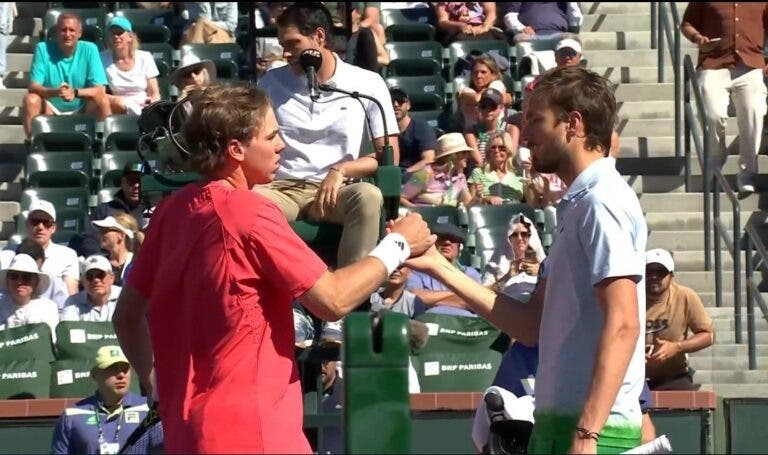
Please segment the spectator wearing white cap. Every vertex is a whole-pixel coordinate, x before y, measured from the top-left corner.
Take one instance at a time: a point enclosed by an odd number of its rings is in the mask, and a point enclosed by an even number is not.
[[[49,325],[53,338],[55,342],[55,329],[59,321],[58,305],[51,300],[40,296],[50,285],[49,275],[40,271],[35,261],[31,256],[24,254],[17,254],[13,259],[9,267],[0,271],[0,320],[0,330],[36,323],[45,323]]]
[[[140,244],[140,237],[143,238],[143,233],[138,232],[138,225],[136,220],[129,214],[124,213],[106,217],[101,220],[92,221],[92,225],[100,230],[100,245],[102,249],[108,253],[108,262],[111,266],[115,282],[118,286],[122,285],[129,264],[133,261],[134,255],[137,251]]]
[[[67,287],[70,296],[78,292],[79,264],[76,252],[67,246],[57,244],[51,241],[51,237],[57,231],[56,216],[56,211],[52,203],[38,199],[33,202],[29,208],[26,223],[28,235],[36,241],[45,250],[45,260],[42,267],[42,271],[62,279]]]
[[[562,40],[559,41],[555,46],[555,61],[557,67],[573,66],[577,66],[581,63],[582,55],[582,46],[580,40],[577,35],[571,34],[565,34]]]
[[[203,60],[192,54],[186,54],[181,60],[179,65],[171,74],[169,78],[170,82],[179,89],[179,99],[183,98],[188,95],[191,91],[203,89],[216,80],[216,68],[213,62],[207,59]]]
[[[651,390],[695,390],[699,387],[693,383],[693,379],[687,363],[687,354],[698,351],[712,345],[714,340],[712,322],[696,292],[689,288],[673,282],[675,266],[671,253],[663,249],[653,249],[646,252],[646,374]],[[687,335],[690,330],[692,336]]]
[[[85,260],[85,268],[83,276],[84,290],[68,299],[61,315],[61,321],[111,322],[118,298],[122,287],[114,285],[115,277],[111,264],[104,256],[92,255]]]

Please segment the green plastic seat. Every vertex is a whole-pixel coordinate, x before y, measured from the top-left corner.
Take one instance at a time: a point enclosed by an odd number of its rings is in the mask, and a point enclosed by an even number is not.
[[[32,140],[32,151],[91,151],[96,137],[95,120],[91,117],[79,114],[56,116],[39,115],[33,118],[31,126]]]
[[[409,97],[411,105],[411,109],[409,113],[428,111],[438,111],[442,112],[445,104],[444,101],[444,97],[437,93],[411,93]]]
[[[119,187],[123,171],[126,164],[139,161],[139,157],[137,151],[115,151],[105,153],[101,159],[101,184],[102,188],[107,187]]]
[[[448,206],[425,206],[423,207],[414,207],[409,209],[409,210],[420,214],[430,227],[436,224],[445,224],[449,223],[460,226],[458,210],[456,207]]]
[[[167,72],[164,74],[161,72],[160,76],[166,76],[170,73],[169,69],[175,66],[173,58],[173,47],[167,43],[141,43],[139,48],[152,54],[155,61],[158,66],[158,70],[162,71],[160,68],[162,65]]]
[[[417,371],[421,392],[476,392],[483,391],[492,383],[504,352],[508,346],[508,339],[497,329],[482,318],[455,316],[425,313],[414,318],[426,324],[429,332],[429,338],[427,343],[417,356],[413,357],[414,367]]]
[[[117,338],[114,332],[113,326],[110,322],[61,321],[56,328],[56,350],[58,359],[81,359],[92,360],[97,350],[103,346],[118,344]]]
[[[430,41],[434,40],[436,32],[435,27],[430,24],[422,23],[406,23],[404,24],[396,24],[390,25],[385,28],[385,35],[387,42],[423,41]]]
[[[103,135],[104,147],[104,152],[117,151],[136,151],[139,136],[138,119],[138,115],[113,115],[108,117],[104,121],[104,131]]]
[[[457,41],[450,44],[448,51],[449,77],[453,80],[456,63],[459,58],[464,58],[473,51],[478,51],[484,53],[495,53],[507,59],[510,63],[510,67],[512,67],[512,61],[511,56],[516,55],[507,42],[500,40],[479,40],[475,41]]]
[[[59,16],[63,13],[71,13],[79,16],[83,25],[86,26],[95,26],[104,31],[106,24],[106,20],[107,10],[104,8],[55,8],[47,11],[44,17],[43,26],[44,24],[44,30],[48,30],[56,25],[56,22]]]
[[[141,43],[167,43],[170,41],[171,33],[169,28],[164,25],[150,24],[135,24],[133,27],[134,31]]]
[[[429,76],[442,74],[442,64],[433,60],[412,58],[399,58],[390,61],[386,68],[385,73],[386,77],[399,76]]]
[[[66,187],[68,188],[31,188],[23,191],[20,204],[22,210],[28,210],[32,202],[36,199],[46,200],[52,203],[57,210],[68,208],[78,208],[87,211],[89,208],[89,202],[90,194],[88,190],[84,188]]]
[[[381,10],[380,20],[382,25],[386,28],[392,25],[409,24],[427,24],[436,25],[436,14],[432,8],[405,8],[401,9],[387,9]]]
[[[26,359],[0,363],[0,399],[34,399],[49,398],[50,392],[50,362],[39,359],[30,358]]]
[[[13,361],[24,360],[32,358],[40,360],[44,362],[49,362],[54,360],[54,354],[50,327],[44,323],[35,323],[12,328],[7,328],[0,331],[0,363],[5,363]]]
[[[209,59],[215,64],[217,73],[217,79],[239,79],[239,66],[242,53],[240,46],[234,43],[224,43],[220,44],[190,44],[182,45],[180,49],[180,54],[181,58],[189,54],[194,55],[202,60]]]
[[[388,52],[391,61],[390,65],[397,60],[404,59],[415,64],[419,61],[432,61],[438,64],[441,71],[442,67],[442,57],[443,49],[440,43],[433,41],[411,41],[407,42],[388,42],[385,46]],[[403,76],[407,76],[411,74],[398,74]]]
[[[92,174],[92,152],[39,152],[30,154],[27,158],[26,162],[27,182],[30,187],[84,187],[88,185]]]
[[[60,234],[57,240],[54,239],[54,243],[66,243],[69,237],[62,233],[71,232],[75,234],[84,232],[88,222],[88,215],[87,211],[77,208],[57,208],[56,212],[57,218],[57,231],[53,235]],[[26,237],[27,232],[26,221],[29,214],[25,211],[18,214],[16,229],[16,233]]]
[[[173,9],[169,8],[149,8],[145,9],[135,8],[127,8],[116,11],[115,15],[119,17],[124,17],[128,19],[135,28],[138,25],[159,25],[167,27],[171,27],[174,23],[175,14]]]
[[[412,76],[410,77],[387,77],[385,80],[389,88],[397,87],[405,91],[412,100],[414,96],[419,96],[422,94],[436,94],[444,99],[445,93],[445,82],[441,76]]]
[[[528,204],[518,203],[520,204],[504,204],[496,206],[488,205],[471,206],[468,211],[468,233],[467,246],[471,247],[475,247],[475,233],[479,228],[500,226],[507,227],[509,222],[515,214],[522,213],[531,220],[535,220],[535,210]]]

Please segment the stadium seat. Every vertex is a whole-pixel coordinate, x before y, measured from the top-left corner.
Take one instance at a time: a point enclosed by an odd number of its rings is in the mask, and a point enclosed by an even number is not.
[[[167,43],[170,41],[171,33],[169,28],[163,25],[149,24],[137,24],[133,26],[134,31],[141,43]]]
[[[87,211],[77,208],[57,208],[57,231],[54,235],[64,232],[71,232],[75,234],[84,232],[88,219],[88,215]],[[16,229],[16,234],[20,235],[23,237],[27,235],[26,220],[28,215],[26,211],[18,214]],[[67,238],[66,234],[61,234],[58,238],[62,241]],[[54,240],[55,243],[60,243],[60,241]]]
[[[0,330],[0,363],[5,363],[20,360],[33,359],[37,359],[44,362],[50,362],[54,360],[54,354],[50,327],[44,323],[36,323],[34,324],[27,324],[22,326]]]
[[[440,44],[434,41],[414,42],[390,42],[385,45],[391,60],[386,67],[385,73],[386,77],[399,76],[442,76],[443,68],[442,54],[443,50]]]
[[[126,164],[139,161],[139,157],[137,151],[115,151],[106,153],[101,157],[101,187],[119,187],[123,171]]]
[[[61,321],[56,328],[56,345],[57,357],[59,360],[68,359],[81,359],[92,360],[97,350],[103,346],[117,344],[118,342],[111,322]]]
[[[422,392],[482,392],[492,383],[504,352],[508,346],[508,338],[484,319],[478,318],[445,315],[425,313],[414,318],[426,324],[429,332],[429,341],[421,351],[412,359],[419,378],[419,382]]]
[[[93,359],[70,359],[66,360],[56,360],[51,365],[50,390],[50,398],[77,398],[89,396],[93,394],[96,388],[96,384],[91,377],[90,372],[93,366]],[[131,369],[131,385],[129,390],[140,395],[140,386],[135,370]]]
[[[159,77],[168,77],[174,64],[173,57],[173,49],[171,45],[167,43],[140,43],[140,49],[151,53],[158,68],[159,73]]]
[[[50,392],[50,375],[51,367],[49,362],[42,360],[33,358],[29,358],[24,360],[18,360],[4,363],[0,363],[0,400],[5,399],[34,399],[49,398]]]
[[[456,76],[455,71],[456,64],[459,59],[467,56],[473,51],[478,51],[484,53],[495,53],[507,59],[510,64],[510,69],[513,65],[512,58],[513,54],[509,46],[505,41],[499,40],[480,40],[476,41],[457,41],[450,44],[448,51],[449,77],[451,81]]]
[[[490,205],[478,205],[470,207],[468,211],[468,231],[467,246],[471,247],[475,247],[475,231],[480,228],[500,226],[507,227],[509,222],[515,214],[522,213],[531,220],[535,220],[535,210],[528,204],[518,203],[520,204],[504,204],[496,206]]]
[[[114,115],[107,117],[104,121],[104,152],[117,151],[136,151],[139,136],[138,119],[138,115]]]
[[[399,88],[406,92],[411,99],[422,94],[436,94],[444,99],[445,89],[445,82],[441,76],[414,76],[410,77],[389,77],[385,79],[389,88],[395,87]]]
[[[21,210],[28,210],[33,200],[38,199],[46,200],[52,203],[57,210],[68,208],[78,208],[87,211],[89,208],[89,202],[90,194],[88,190],[84,188],[76,188],[34,188],[24,190],[21,197]]]
[[[44,17],[43,26],[44,24],[44,30],[49,30],[50,28],[55,26],[59,16],[63,13],[71,13],[79,16],[84,26],[95,26],[102,30],[105,30],[107,10],[104,8],[55,8],[47,11]]]
[[[231,44],[221,43],[223,44],[190,44],[182,45],[180,49],[180,56],[182,59],[185,55],[192,54],[202,59],[209,59],[215,64],[217,73],[217,79],[239,79],[239,65],[242,51],[239,45],[233,43]]]
[[[52,116],[40,115],[33,118],[31,126],[32,140],[32,151],[93,151],[93,145],[96,134],[95,120],[87,115],[74,114],[63,116]]]
[[[175,18],[175,13],[173,9],[169,8],[148,8],[144,9],[136,8],[127,8],[118,10],[115,15],[119,17],[121,16],[127,18],[135,28],[136,25],[160,25],[169,28],[173,26]]]
[[[26,162],[27,184],[31,187],[84,187],[89,184],[92,174],[92,164],[93,156],[91,152],[39,152],[28,155]]]
[[[414,207],[409,209],[409,210],[420,214],[430,227],[435,224],[444,224],[449,223],[460,226],[458,209],[456,207],[448,206],[425,206],[423,207]]]
[[[434,40],[435,34],[436,15],[432,8],[407,8],[405,9],[386,9],[381,11],[381,22],[385,30],[386,38],[388,42],[406,41],[430,41]]]
[[[385,27],[385,35],[387,42],[393,43],[394,42],[421,41],[433,41],[436,33],[434,26],[429,24],[417,23],[407,23],[403,24],[395,24]]]

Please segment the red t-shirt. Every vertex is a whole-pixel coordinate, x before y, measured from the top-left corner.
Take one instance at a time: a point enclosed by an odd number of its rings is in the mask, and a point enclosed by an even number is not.
[[[163,202],[154,213],[141,251],[131,272],[130,285],[149,300],[149,323],[153,347],[166,451],[173,453],[219,452],[310,453],[310,448],[302,431],[302,395],[294,357],[294,329],[291,302],[312,287],[328,268],[290,228],[280,210],[266,198],[248,190],[234,190],[220,183],[205,185],[189,185]]]

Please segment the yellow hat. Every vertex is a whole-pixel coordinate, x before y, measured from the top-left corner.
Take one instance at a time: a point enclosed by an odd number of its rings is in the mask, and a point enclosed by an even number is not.
[[[97,350],[94,362],[94,368],[102,369],[106,369],[115,364],[116,363],[125,363],[130,365],[121,348],[113,345],[114,346],[103,346]]]

